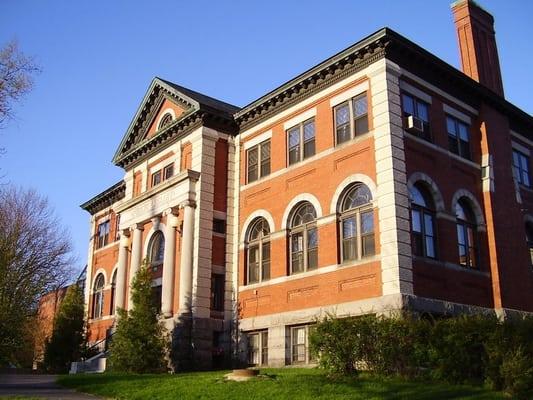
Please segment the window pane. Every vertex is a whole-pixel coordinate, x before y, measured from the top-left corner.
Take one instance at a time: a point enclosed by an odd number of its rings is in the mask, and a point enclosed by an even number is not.
[[[308,262],[307,269],[309,270],[316,269],[318,265],[318,252],[316,247],[308,249]]]
[[[426,256],[428,257],[435,258],[434,238],[431,236],[426,236],[425,242],[426,246]]]
[[[412,231],[417,233],[421,233],[422,231],[421,219],[421,215],[419,210],[414,209],[411,211],[412,223]]]
[[[367,114],[367,99],[366,94],[362,95],[362,96],[358,97],[353,100],[353,104],[354,118],[357,118]]]
[[[361,213],[361,233],[363,234],[370,233],[374,231],[373,211],[367,211],[369,212],[365,212]]]
[[[315,125],[314,120],[312,120],[305,123],[303,128],[304,130],[303,136],[304,134],[304,141],[306,141],[314,139],[315,135]]]
[[[290,129],[289,132],[289,149],[293,148],[299,145],[300,141],[300,131],[299,127],[298,127]]]
[[[248,153],[248,182],[252,182],[258,179],[258,151],[257,147],[254,148],[249,150]]]
[[[528,172],[524,171],[522,175],[522,182],[520,182],[526,186],[530,186],[530,181]]]
[[[419,256],[423,256],[423,243],[422,234],[418,232],[413,231],[412,234],[412,239],[413,243],[412,244],[413,248],[413,252],[414,254]]]
[[[468,142],[461,140],[459,141],[460,149],[460,155],[466,158],[470,158],[470,147]]]
[[[457,139],[453,136],[450,135],[448,138],[449,138],[449,148],[452,153],[459,154],[459,149]]]
[[[265,176],[269,174],[270,174],[270,141],[268,141],[261,144],[261,177]]]
[[[424,214],[424,226],[426,235],[432,236],[434,235],[433,230],[433,216],[430,214]]]
[[[529,159],[527,157],[523,156],[521,156],[520,159],[521,168],[525,171],[528,171],[529,169]]]
[[[267,242],[262,244],[262,280],[266,280],[270,278],[270,242]]]
[[[356,221],[355,217],[349,217],[351,218],[347,218],[342,221],[342,227],[343,239],[347,239],[350,238],[355,237],[357,233],[356,222]]]
[[[355,134],[358,135],[363,134],[368,132],[368,117],[366,116],[364,117],[358,118],[355,122]]]
[[[290,150],[289,151],[289,165],[291,165],[299,161],[300,155],[300,149],[298,145]]]
[[[356,237],[352,237],[350,238],[345,238],[342,243],[343,247],[343,261],[355,260],[357,257],[357,242]]]
[[[292,268],[292,272],[299,272],[303,271],[304,267],[303,262],[303,233],[292,234],[291,241],[291,248]]]
[[[337,138],[337,144],[340,144],[345,142],[351,139],[350,128],[350,124],[345,124],[347,125],[338,126],[336,130]]]
[[[310,141],[304,143],[304,159],[313,156],[315,153],[315,143],[314,139]]]
[[[464,245],[466,244],[465,229],[463,225],[462,224],[458,224],[457,227],[457,236],[458,242],[460,245]]]
[[[519,167],[520,165],[520,154],[518,152],[514,151],[513,152],[513,164],[514,166]]]
[[[450,135],[454,137],[458,136],[457,135],[456,133],[455,120],[450,117],[447,117],[446,121],[447,125],[447,130],[449,134]]]
[[[467,126],[463,124],[458,122],[457,124],[459,129],[459,138],[464,141],[468,142],[469,141],[468,128]]]
[[[335,111],[336,121],[336,127],[338,127],[348,123],[350,118],[349,115],[349,108],[347,103],[344,104],[336,107]]]
[[[375,254],[374,234],[369,234],[362,237],[362,250],[363,252],[362,257],[373,255]]]
[[[428,122],[429,120],[428,112],[428,108],[426,104],[422,102],[417,102],[417,117],[423,120],[423,121]]]
[[[413,98],[410,96],[406,94],[402,94],[402,102],[403,110],[404,114],[410,115],[414,115],[414,105]]]

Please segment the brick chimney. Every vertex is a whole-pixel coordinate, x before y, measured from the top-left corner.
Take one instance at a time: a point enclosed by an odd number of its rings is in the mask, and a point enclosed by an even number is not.
[[[472,0],[459,0],[451,4],[458,38],[462,69],[464,73],[503,97],[504,93],[494,30],[494,19],[491,14],[484,10]]]

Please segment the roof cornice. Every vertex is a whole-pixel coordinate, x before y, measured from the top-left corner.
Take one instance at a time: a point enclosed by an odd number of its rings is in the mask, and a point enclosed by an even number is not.
[[[92,215],[93,215],[125,197],[125,192],[126,186],[125,181],[121,180],[109,188],[94,197],[86,202],[80,205],[81,208],[87,211]]]
[[[390,29],[384,28],[322,62],[316,66],[301,74],[246,106],[234,114],[236,120],[242,131],[248,129],[275,114],[310,96],[328,86],[362,69],[385,56],[388,44],[387,35]]]

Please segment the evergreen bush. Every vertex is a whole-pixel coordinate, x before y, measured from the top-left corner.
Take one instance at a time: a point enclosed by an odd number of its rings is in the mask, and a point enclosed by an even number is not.
[[[152,297],[152,275],[148,263],[144,262],[133,279],[132,286],[131,299],[133,306],[131,311],[117,309],[118,321],[110,347],[109,369],[113,371],[135,373],[155,373],[165,371],[167,363],[165,359],[167,348],[167,340],[165,330],[158,319],[157,310]]]

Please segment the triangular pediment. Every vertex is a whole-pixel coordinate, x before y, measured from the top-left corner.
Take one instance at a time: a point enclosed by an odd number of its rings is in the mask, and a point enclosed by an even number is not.
[[[148,89],[114,156],[113,161],[115,162],[123,156],[158,134],[180,119],[200,108],[200,104],[196,101],[159,78],[155,78]],[[168,121],[167,113],[171,118],[170,124]]]
[[[147,146],[153,146],[154,141],[162,142],[167,134],[173,132],[181,126],[189,124],[189,120],[196,118],[203,113],[214,115],[218,118],[233,123],[233,114],[240,109],[232,105],[194,91],[159,78],[154,78],[143,99],[122,140],[112,160],[117,165],[125,166],[125,159],[131,159],[132,155],[145,151]]]

